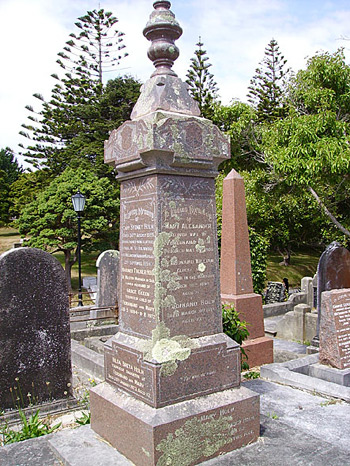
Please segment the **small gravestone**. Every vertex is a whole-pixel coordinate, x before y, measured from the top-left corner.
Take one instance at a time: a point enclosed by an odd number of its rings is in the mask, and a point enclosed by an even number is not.
[[[322,301],[322,292],[337,289],[350,288],[350,251],[337,242],[332,242],[326,249],[321,256],[318,264],[317,273],[317,306],[318,314],[317,335],[314,343],[317,343],[319,332],[321,315]]]
[[[320,351],[319,353],[320,363],[327,364],[338,369],[350,369],[350,289],[342,289],[324,292],[322,296],[322,302],[320,328],[319,341]]]
[[[118,293],[117,291],[118,285],[119,251],[113,250],[108,250],[101,253],[96,262],[97,272],[97,286],[96,307],[113,306],[117,305]]]
[[[265,304],[269,304],[277,302],[281,302],[285,301],[285,286],[280,282],[268,282],[265,298]]]
[[[72,379],[70,341],[68,289],[64,270],[56,258],[41,250],[32,248],[17,248],[0,255],[0,409],[14,408],[18,405],[23,406],[49,400],[66,398],[72,391],[71,385]]]

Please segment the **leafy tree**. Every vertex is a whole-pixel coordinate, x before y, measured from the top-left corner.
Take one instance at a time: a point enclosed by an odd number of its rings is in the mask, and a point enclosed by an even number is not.
[[[280,180],[289,186],[308,191],[313,197],[322,212],[343,235],[350,239],[350,203],[349,199],[350,155],[350,67],[346,65],[343,52],[340,50],[333,54],[320,53],[309,59],[307,69],[298,72],[291,90],[291,99],[293,106],[285,118],[272,124],[265,133],[263,143],[265,148],[266,162]]]
[[[289,68],[285,68],[287,61],[281,53],[277,41],[274,39],[271,40],[265,49],[265,56],[260,65],[255,71],[255,76],[251,79],[248,94],[248,100],[253,106],[257,112],[259,122],[265,121],[270,122],[283,116],[286,112],[285,95],[286,82],[290,72]]]
[[[218,127],[230,137],[231,149],[232,158],[221,165],[219,168],[227,174],[233,168],[237,171],[252,169],[259,164],[261,158],[260,149],[261,138],[257,126],[257,112],[248,104],[237,101],[233,101],[230,105],[226,106],[219,104],[215,105],[211,119]]]
[[[77,227],[76,214],[73,209],[71,197],[79,189],[86,197],[86,205],[83,216],[82,225],[82,249],[86,251],[95,250],[102,250],[110,248],[117,248],[119,208],[119,196],[116,188],[107,177],[99,178],[90,171],[83,168],[67,168],[61,175],[57,177],[30,203],[24,208],[18,221],[18,225],[21,235],[29,237],[27,244],[33,247],[37,247],[52,253],[59,251],[63,252],[65,257],[65,269],[67,278],[70,285],[72,265],[77,261]]]
[[[10,190],[11,186],[17,179],[23,171],[23,169],[18,163],[14,156],[13,152],[8,148],[0,150],[0,226],[8,223],[10,219],[10,211],[11,201]]]
[[[66,72],[62,78],[53,75],[57,82],[52,91],[51,99],[47,101],[38,93],[33,95],[42,102],[42,110],[36,113],[31,105],[26,107],[29,112],[29,124],[22,125],[24,130],[19,133],[32,141],[25,149],[24,156],[37,168],[48,167],[56,174],[62,173],[64,169],[77,159],[88,159],[93,165],[98,159],[101,165],[104,140],[108,138],[109,131],[115,128],[121,119],[112,120],[117,110],[111,111],[111,106],[107,104],[108,112],[103,106],[110,91],[102,85],[103,74],[122,59],[121,51],[124,47],[122,40],[123,34],[113,28],[118,20],[108,12],[95,10],[80,18],[76,24],[80,34],[72,34],[63,51],[59,53],[58,63]],[[115,86],[121,86],[120,93],[129,94],[126,101],[130,112],[139,92],[139,83],[127,77],[115,79]],[[95,151],[97,145],[99,151]]]
[[[0,170],[0,226],[4,225],[8,222],[9,218],[9,192],[8,186],[6,183],[6,173],[2,170]]]
[[[217,92],[218,90],[216,82],[214,80],[214,75],[208,70],[212,65],[208,62],[209,58],[206,51],[202,48],[204,44],[201,42],[201,38],[199,36],[199,42],[195,45],[199,48],[194,51],[195,57],[191,59],[191,64],[187,74],[187,79],[186,81],[189,86],[189,90],[192,96],[198,103],[200,109],[203,116],[209,118],[212,114],[212,108],[217,99]]]
[[[0,150],[0,170],[5,171],[6,183],[10,185],[18,179],[19,175],[23,172],[23,168],[19,164],[14,155],[11,149],[8,148]]]
[[[41,170],[37,170],[33,172],[26,172],[21,174],[15,182],[11,185],[9,195],[11,202],[10,211],[11,217],[19,218],[21,210],[36,198],[36,196],[45,188],[49,185],[53,178],[53,176],[48,169],[43,169]]]

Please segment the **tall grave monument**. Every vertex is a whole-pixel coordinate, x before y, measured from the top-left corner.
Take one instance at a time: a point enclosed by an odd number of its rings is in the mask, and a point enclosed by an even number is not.
[[[220,269],[221,287],[221,299],[224,304],[232,304],[243,319],[248,322],[249,339],[244,342],[243,346],[248,357],[248,365],[252,367],[273,362],[273,340],[265,336],[262,300],[262,296],[254,293],[251,268],[249,236],[246,209],[244,179],[234,170],[232,170],[223,182],[222,232],[221,241],[221,265]]]
[[[148,55],[157,69],[145,84],[130,120],[113,132],[105,146],[105,161],[116,167],[121,184],[120,257],[120,330],[105,346],[105,382],[91,390],[92,428],[138,466],[172,464],[193,465],[256,440],[259,434],[259,396],[240,385],[240,347],[222,332],[222,324],[217,246],[214,178],[219,163],[230,156],[229,142],[211,122],[199,117],[199,109],[188,93],[187,88],[171,68],[179,52],[174,42],[183,33],[172,12],[169,1],[157,1],[143,34],[152,42]]]

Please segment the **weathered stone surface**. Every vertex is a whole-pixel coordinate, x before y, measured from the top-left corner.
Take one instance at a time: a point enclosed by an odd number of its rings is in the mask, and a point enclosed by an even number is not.
[[[192,116],[186,117],[173,112],[157,111],[148,114],[142,119],[128,121],[112,132],[109,139],[105,144],[105,161],[118,169],[119,178],[127,178],[129,172],[133,171],[132,178],[137,174],[156,170],[159,173],[180,174],[187,173],[197,174],[204,170],[203,176],[215,177],[218,164],[224,160],[230,158],[230,147],[228,138],[223,134],[219,130],[211,121]]]
[[[320,363],[324,364],[328,364],[339,369],[346,369],[350,368],[350,289],[328,291],[322,294],[322,303],[319,340],[320,338]]]
[[[135,464],[145,466],[169,464],[189,466],[198,464],[208,459],[256,441],[259,435],[260,426],[259,417],[259,396],[243,387],[220,392],[157,409],[153,408],[113,387],[104,383],[90,390],[90,400],[95,407],[95,414],[92,418],[92,429],[108,441]]]
[[[121,226],[120,230],[121,278],[120,331],[143,337],[150,338],[161,321],[170,329],[171,336],[180,335],[195,337],[221,332],[222,328],[218,275],[218,262],[216,234],[214,179],[155,175],[144,178],[139,178],[122,182],[121,187]]]
[[[248,227],[246,209],[244,183],[243,179],[234,169],[229,174],[223,181],[223,197],[222,220],[220,278],[221,284],[221,302],[227,304],[232,304],[239,313],[242,319],[248,323],[249,339],[244,345],[248,356],[248,365],[252,367],[273,361],[273,341],[269,338],[265,337],[263,316],[262,297],[253,291]]]
[[[167,111],[173,111],[180,114],[195,116],[200,116],[200,111],[198,105],[190,96],[188,90],[188,85],[178,78],[171,76],[163,76],[165,75],[152,78],[145,82],[141,88],[141,94],[132,112],[131,117],[134,120],[156,111],[160,110]]]
[[[286,299],[285,288],[282,282],[273,282],[269,281],[267,287],[265,299],[265,303],[268,304],[280,302],[284,302]]]
[[[22,405],[53,399],[64,398],[71,393],[71,363],[69,317],[68,289],[64,271],[57,259],[42,250],[30,248],[21,248],[8,251],[0,256],[0,368],[0,408],[14,408],[13,394],[16,402]],[[11,394],[10,388],[18,387]],[[22,394],[22,399],[16,401],[17,397],[21,398],[20,389]]]
[[[167,365],[157,362],[157,347],[153,348],[149,355],[145,357],[144,340],[129,336],[120,332],[105,345],[105,378],[110,384],[121,388],[135,397],[154,407],[161,407],[198,396],[239,386],[240,382],[240,354],[239,345],[224,334],[218,334],[196,339],[189,356],[184,359],[176,359],[176,350],[180,350],[175,346],[174,358],[171,360],[171,355],[167,355]]]
[[[101,253],[96,262],[97,272],[97,284],[96,307],[113,306],[117,305],[118,295],[118,280],[119,258],[119,252],[115,250],[108,250]]]

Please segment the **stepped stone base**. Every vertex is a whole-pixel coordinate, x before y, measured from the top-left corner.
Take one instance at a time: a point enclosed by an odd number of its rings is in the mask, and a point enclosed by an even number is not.
[[[196,339],[196,347],[192,348],[190,356],[185,360],[177,361],[177,367],[173,374],[163,375],[162,370],[162,365],[153,361],[146,361],[140,348],[146,341],[136,337],[119,332],[105,344],[105,380],[110,384],[127,392],[137,398],[156,408],[204,395],[233,388],[240,385],[240,349],[238,344],[226,335],[222,333],[203,337]]]
[[[185,401],[161,408],[154,408],[105,382],[90,390],[90,402],[92,418],[91,428],[109,442],[137,466],[148,466],[174,464],[185,466],[197,465],[208,459],[234,450],[257,440],[260,428],[260,419],[259,396],[245,387],[235,388]]]
[[[246,353],[248,357],[248,363],[250,368],[267,364],[273,363],[274,359],[273,350],[273,340],[268,337],[262,337],[254,339],[243,341],[242,347]]]

